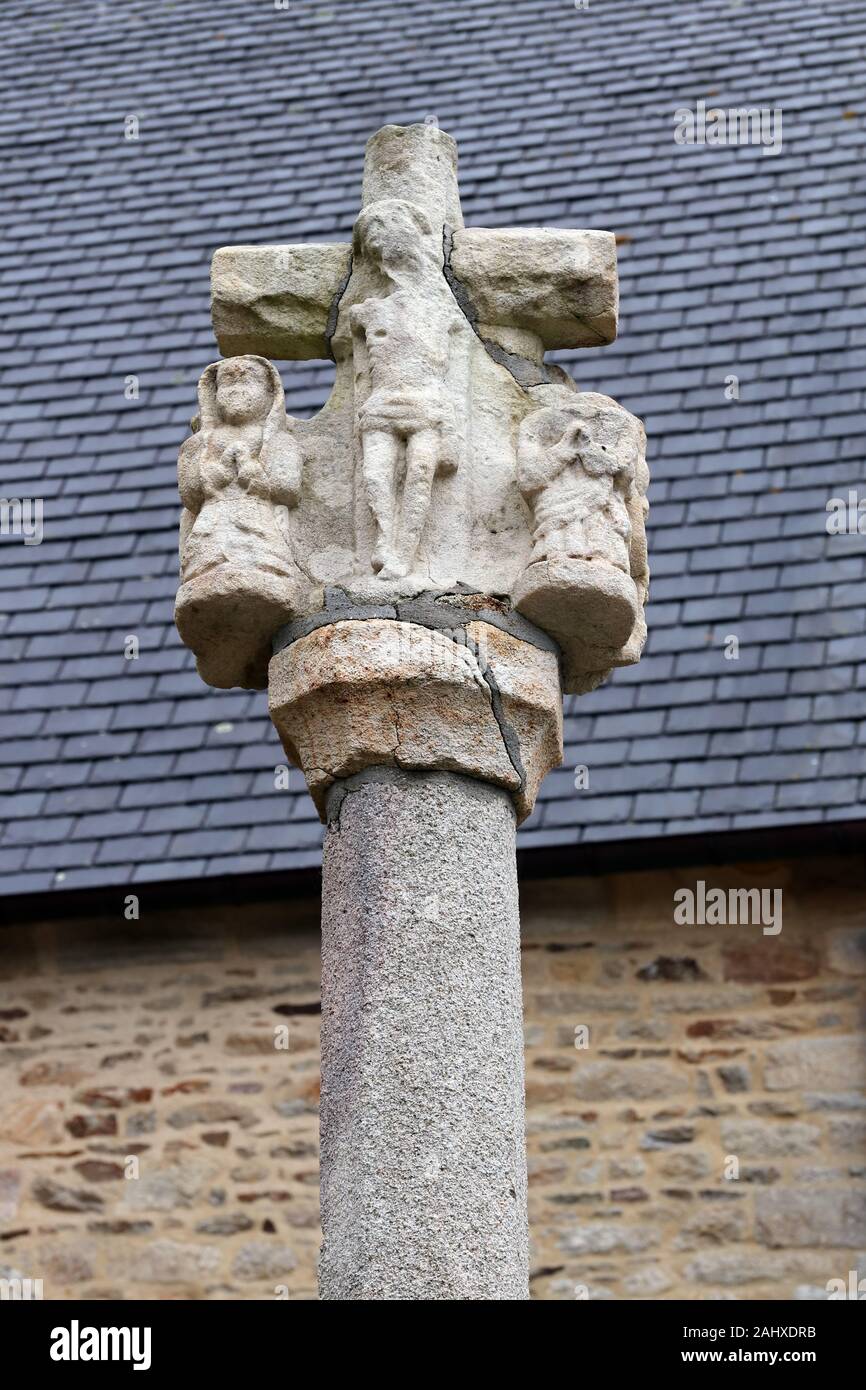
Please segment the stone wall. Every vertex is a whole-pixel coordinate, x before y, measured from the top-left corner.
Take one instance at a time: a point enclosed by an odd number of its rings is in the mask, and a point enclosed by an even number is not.
[[[0,1206],[6,1238],[0,1244],[0,1265],[44,1281],[45,1298],[234,1298],[313,1297],[318,1243],[318,902],[183,911],[150,918],[144,889],[138,923],[124,921],[120,893],[117,920],[18,927],[4,933],[0,979],[0,1025],[4,1042],[0,1086]],[[138,1158],[138,1179],[125,1177],[129,1158]]]
[[[866,910],[862,869],[852,860],[804,863],[743,864],[528,885],[524,938],[529,1166],[536,1297],[568,1298],[585,1287],[592,1298],[782,1298],[825,1296],[825,1284],[866,1259],[866,1057],[863,1028]],[[781,887],[784,925],[777,936],[764,935],[761,926],[673,926],[673,892],[700,879],[717,887]],[[589,1026],[589,1048],[576,1050],[574,1029]]]
[[[838,858],[525,882],[523,890],[528,1138],[535,1298],[790,1298],[823,1296],[828,1279],[847,1278],[866,1252],[866,1058],[862,1025],[866,963],[866,884],[858,860]],[[115,917],[6,927],[0,940],[0,1275],[42,1278],[45,1298],[311,1298],[317,1248],[318,904],[308,901],[150,913],[143,888],[138,922],[125,920],[121,893]],[[675,926],[673,892],[702,880],[712,887],[782,888],[783,930],[765,936],[760,926]]]

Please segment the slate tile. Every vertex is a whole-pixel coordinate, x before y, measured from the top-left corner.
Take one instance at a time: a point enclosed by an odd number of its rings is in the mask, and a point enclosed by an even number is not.
[[[236,1],[222,7],[219,39],[201,0],[132,35],[110,17],[53,34],[47,51],[40,21],[10,8],[15,57],[65,79],[73,34],[97,60],[110,44],[117,89],[145,80],[157,128],[133,151],[107,136],[99,61],[76,66],[77,96],[58,144],[46,85],[16,107],[21,84],[10,83],[4,113],[13,152],[0,174],[4,192],[0,297],[7,315],[0,341],[11,361],[0,405],[11,406],[0,447],[5,489],[37,486],[60,505],[52,535],[30,556],[0,544],[0,583],[24,593],[0,630],[2,699],[16,704],[0,713],[2,784],[13,798],[43,797],[48,819],[104,828],[105,838],[77,840],[82,862],[21,869],[19,847],[0,850],[0,893],[247,872],[287,872],[316,862],[322,833],[305,793],[291,792],[274,817],[273,767],[284,759],[260,697],[204,692],[170,624],[176,560],[174,462],[202,366],[216,355],[207,312],[207,259],[217,242],[346,239],[357,206],[363,139],[376,124],[430,108],[460,139],[467,224],[607,226],[618,232],[623,329],[606,350],[560,354],[584,388],[612,394],[649,421],[652,476],[650,640],[645,660],[584,701],[568,702],[566,769],[549,779],[522,845],[567,844],[854,817],[864,801],[809,803],[809,787],[850,786],[866,738],[863,721],[865,537],[828,538],[822,528],[825,491],[861,484],[866,329],[862,329],[861,131],[825,114],[848,103],[863,40],[855,11],[796,13],[767,0],[732,18],[703,7],[684,42],[671,43],[666,14],[615,6],[603,24],[590,13],[564,15],[551,49],[542,0],[503,10],[476,0],[433,14],[415,1],[387,12],[349,6],[340,27],[296,15],[290,104],[265,39]],[[720,60],[731,81],[793,112],[782,154],[675,147],[666,114]],[[322,405],[334,373],[324,364],[294,364],[286,372],[288,409],[306,417]],[[154,849],[170,835],[246,832],[247,842],[168,860]],[[218,83],[190,97],[166,55],[185,49],[193,32],[197,55]],[[188,149],[188,122],[220,119],[230,113],[232,139]],[[127,630],[139,631],[149,662],[132,673],[111,664]],[[344,80],[348,50],[363,75],[352,102],[334,102],[326,84]],[[593,803],[567,793],[577,759],[597,773]],[[742,636],[740,663],[717,664],[722,628]],[[709,809],[705,798],[745,792],[755,807]],[[140,375],[141,399],[125,403],[121,383],[129,371]],[[718,779],[737,767],[743,786],[698,786],[714,772]],[[98,861],[99,845],[125,843],[128,859]],[[701,791],[699,803],[681,815],[670,796]],[[723,399],[728,374],[740,376],[740,401]],[[121,833],[127,816],[140,817],[146,836]],[[264,833],[289,837],[275,850],[255,842]],[[28,848],[68,854],[64,844]]]

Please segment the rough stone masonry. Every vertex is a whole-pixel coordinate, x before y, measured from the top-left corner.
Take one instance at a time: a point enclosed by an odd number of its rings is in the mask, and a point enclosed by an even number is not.
[[[515,829],[531,810],[542,778],[562,757],[562,692],[592,690],[616,666],[637,662],[645,638],[647,473],[643,425],[606,396],[580,392],[564,370],[544,363],[545,350],[606,344],[616,333],[617,293],[614,237],[598,231],[464,229],[458,200],[456,144],[434,125],[382,128],[367,145],[362,201],[351,244],[222,248],[213,256],[213,318],[223,360],[206,368],[199,386],[200,409],[178,458],[182,514],[177,626],[205,681],[219,687],[268,688],[271,715],[290,762],[301,768],[324,823],[322,1083],[322,1297],[329,1299],[521,1299],[527,1297],[526,1181]],[[318,358],[336,361],[335,387],[324,409],[310,421],[288,419],[274,359]]]

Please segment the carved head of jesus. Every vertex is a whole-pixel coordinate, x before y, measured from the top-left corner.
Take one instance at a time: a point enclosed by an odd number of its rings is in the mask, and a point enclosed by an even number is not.
[[[241,425],[266,417],[273,403],[273,385],[265,363],[251,356],[224,359],[218,364],[216,372],[216,404],[221,417],[230,424]]]
[[[399,199],[382,199],[362,211],[355,225],[354,246],[356,255],[369,257],[386,272],[422,265],[441,267],[442,257],[441,229],[435,229],[423,209],[408,201]]]

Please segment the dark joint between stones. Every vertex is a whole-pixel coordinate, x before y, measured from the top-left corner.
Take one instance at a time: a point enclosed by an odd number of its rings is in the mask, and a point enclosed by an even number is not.
[[[351,621],[384,620],[409,623],[439,631],[464,644],[465,628],[472,622],[484,622],[505,632],[516,639],[560,657],[559,645],[541,629],[513,609],[502,610],[486,605],[475,608],[455,602],[442,602],[443,594],[382,605],[353,603],[340,589],[328,589],[326,593],[326,609],[286,624],[278,630],[272,641],[272,651],[274,655],[321,627]]]
[[[332,340],[336,330],[340,305],[349,283],[353,269],[353,256],[350,252],[347,270],[339,286],[330,306],[324,336],[329,357],[333,360]]]
[[[443,272],[450,290],[459,307],[473,330],[480,339],[480,335],[478,331],[478,316],[467,290],[460,280],[455,275],[451,264],[454,236],[453,230],[446,224],[443,228]]]
[[[497,344],[486,338],[479,339],[490,357],[508,370],[516,382],[525,389],[534,386],[550,384],[556,380],[547,369],[517,354],[508,352]]]
[[[493,361],[504,367],[523,390],[536,385],[552,384],[556,379],[546,368],[518,354],[509,352],[489,339],[483,337],[479,330],[479,316],[465,286],[455,275],[451,263],[453,250],[454,232],[447,224],[443,228],[443,271],[446,281],[457,304],[479,341]]]

